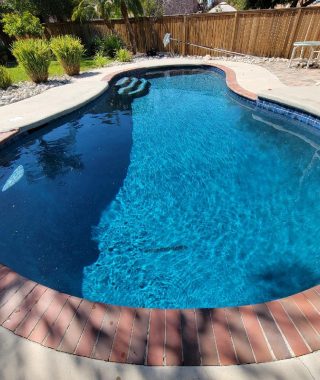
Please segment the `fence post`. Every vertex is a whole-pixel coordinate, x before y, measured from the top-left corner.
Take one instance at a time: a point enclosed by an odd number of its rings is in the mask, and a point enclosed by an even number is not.
[[[187,17],[185,14],[183,17],[183,26],[182,43],[182,54],[183,56],[187,55],[187,36],[187,28],[188,22]]]
[[[235,14],[233,26],[231,42],[230,50],[233,51],[234,51],[235,47],[236,39],[236,34],[238,23],[238,12],[235,12]]]
[[[291,45],[295,42],[301,22],[302,7],[300,7],[297,12],[293,25],[291,30],[292,36],[292,43],[286,49],[285,59],[290,57],[291,48]],[[291,40],[289,35],[286,40],[286,45]]]

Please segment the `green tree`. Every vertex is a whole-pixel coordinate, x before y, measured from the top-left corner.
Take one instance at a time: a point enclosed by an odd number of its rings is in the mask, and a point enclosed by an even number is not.
[[[163,1],[155,0],[142,0],[143,12],[143,14],[146,18],[151,30],[151,46],[146,46],[146,48],[147,52],[149,48],[154,49],[156,45],[157,36],[156,34],[155,25],[156,21],[164,15],[164,5]]]
[[[143,14],[143,15],[147,17],[158,18],[163,16],[164,14],[164,5],[162,1],[156,0],[142,0]]]
[[[115,6],[111,0],[80,0],[74,9],[73,8],[72,19],[74,21],[78,21],[83,22],[91,20],[95,18],[103,19],[110,30],[114,33],[114,28],[110,18],[113,17],[116,11]]]
[[[315,0],[285,0],[260,0],[256,1],[252,0],[245,0],[246,6],[245,4],[245,9],[266,9],[273,8],[277,5],[282,4],[288,4],[292,7],[296,7],[298,6],[305,7],[311,5],[317,1]]]
[[[117,15],[119,10],[124,20],[128,33],[133,54],[137,52],[136,38],[129,18],[129,14],[136,16],[143,14],[143,9],[142,5],[141,0],[80,0],[74,9],[72,17],[73,20],[87,21],[96,18],[103,18],[106,22],[107,26],[113,31],[113,27],[110,18]]]
[[[70,18],[74,4],[73,3],[74,0],[27,0],[3,0],[2,3],[6,10],[10,12],[21,13],[28,11],[37,16],[43,21],[47,21],[51,17],[55,18],[58,20],[65,20]]]
[[[6,12],[13,12],[22,14],[22,13],[27,11],[31,12],[35,12],[37,10],[36,9],[32,1],[33,0],[4,0],[2,1],[3,7],[4,7]]]
[[[136,37],[131,24],[129,17],[129,13],[135,15],[133,16],[138,16],[143,14],[143,8],[141,0],[113,0],[113,2],[117,8],[119,8],[125,23],[129,36],[131,46],[133,54],[136,54],[137,50],[137,48]]]
[[[44,28],[41,24],[39,18],[32,15],[29,11],[26,11],[21,14],[17,13],[8,13],[4,14],[1,21],[3,25],[3,31],[11,37],[21,38],[32,37],[42,37]]]
[[[246,9],[247,4],[247,0],[232,0],[228,3],[237,9],[238,10],[242,10]]]

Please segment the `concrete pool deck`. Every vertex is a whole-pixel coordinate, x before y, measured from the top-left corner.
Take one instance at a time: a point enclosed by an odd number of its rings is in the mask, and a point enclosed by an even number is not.
[[[272,363],[222,367],[151,367],[111,363],[85,358],[81,358],[71,355],[44,348],[39,345],[20,338],[3,328],[0,328],[0,378],[4,380],[77,380],[203,380],[318,380],[320,376],[320,352],[315,353],[300,357]]]
[[[284,299],[257,305],[218,309],[165,310],[132,309],[94,303],[59,293],[21,277],[5,267],[0,266],[0,313],[1,359],[7,371],[17,371],[19,365],[14,363],[19,359],[27,373],[30,366],[35,371],[47,362],[48,366],[55,360],[60,371],[58,376],[55,368],[53,374],[56,378],[72,378],[65,368],[82,368],[77,379],[84,375],[85,369],[95,371],[84,378],[121,379],[129,378],[216,379],[242,378],[282,379],[319,379],[319,354],[313,353],[320,350],[320,286]],[[103,93],[108,86],[108,80],[118,72],[143,67],[151,67],[182,64],[210,64],[221,68],[227,73],[227,83],[233,91],[253,99],[259,94],[277,96],[280,103],[285,103],[320,116],[320,87],[310,86],[306,92],[299,91],[299,86],[294,93],[291,87],[283,85],[276,76],[259,66],[236,62],[209,61],[190,59],[160,59],[97,70],[74,79],[70,84],[52,89],[34,97],[0,108],[0,141],[26,130],[34,128],[82,106]],[[24,360],[34,351],[36,359]],[[14,352],[5,350],[11,343],[15,348]],[[15,378],[4,373],[3,378]],[[43,356],[43,362],[37,359]],[[18,347],[23,347],[21,354]]]
[[[276,100],[280,102],[320,116],[320,86],[296,87],[290,87],[285,85],[273,74],[261,66],[238,62],[173,58],[163,58],[143,61],[136,63],[109,67],[85,73],[81,75],[62,87],[56,87],[30,98],[0,108],[0,132],[3,138],[18,131],[22,131],[38,127],[52,120],[75,110],[91,101],[103,93],[108,87],[107,81],[102,81],[106,76],[120,71],[142,67],[149,68],[170,65],[192,65],[207,64],[226,67],[232,70],[235,74],[237,84],[244,90],[271,100]]]

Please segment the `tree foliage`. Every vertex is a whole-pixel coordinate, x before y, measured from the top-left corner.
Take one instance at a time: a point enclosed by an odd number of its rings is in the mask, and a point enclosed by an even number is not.
[[[303,7],[311,5],[318,0],[227,0],[227,2],[238,10],[259,9],[267,9],[274,8],[279,5],[287,6],[292,7]],[[213,4],[212,0],[203,0],[201,4],[202,11],[205,12],[209,10]],[[220,2],[225,0],[215,0],[214,5]]]
[[[72,18],[73,20],[86,21],[96,18],[103,18],[110,29],[114,32],[113,28],[113,24],[110,22],[110,18],[115,14],[120,12],[123,18],[126,25],[130,40],[132,50],[135,55],[137,49],[136,44],[136,38],[130,21],[129,16],[130,15],[138,16],[143,14],[143,8],[141,0],[80,0],[75,7],[73,13]]]
[[[278,5],[287,5],[291,7],[295,7],[299,6],[303,7],[311,5],[317,1],[315,0],[262,0],[231,0],[230,3],[232,5],[239,10],[244,9],[267,9],[274,8]]]
[[[6,12],[11,12],[22,13],[28,11],[34,15],[40,17],[41,21],[45,21],[52,17],[58,20],[65,20],[71,17],[71,15],[74,5],[74,0],[15,0],[3,0],[2,5],[5,9]]]
[[[1,21],[3,25],[3,30],[8,36],[13,37],[19,38],[28,37],[40,37],[43,33],[44,29],[40,22],[39,18],[32,15],[29,11],[26,11],[21,14],[15,13],[7,13],[3,16]]]
[[[108,0],[80,0],[73,9],[72,18],[73,21],[78,21],[82,22],[87,21],[94,19],[101,19],[108,20],[116,15],[116,8],[112,1]]]
[[[142,0],[143,14],[147,17],[151,17],[158,18],[163,16],[164,14],[164,3],[163,1],[155,0]]]

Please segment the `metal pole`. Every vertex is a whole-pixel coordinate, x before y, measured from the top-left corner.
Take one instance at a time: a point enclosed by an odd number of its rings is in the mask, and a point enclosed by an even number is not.
[[[170,40],[175,41],[178,43],[186,44],[187,45],[196,47],[201,48],[212,51],[217,52],[227,53],[229,55],[234,55],[245,56],[249,56],[246,54],[231,51],[224,49],[216,48],[212,48],[201,45],[185,42],[170,37]]]

